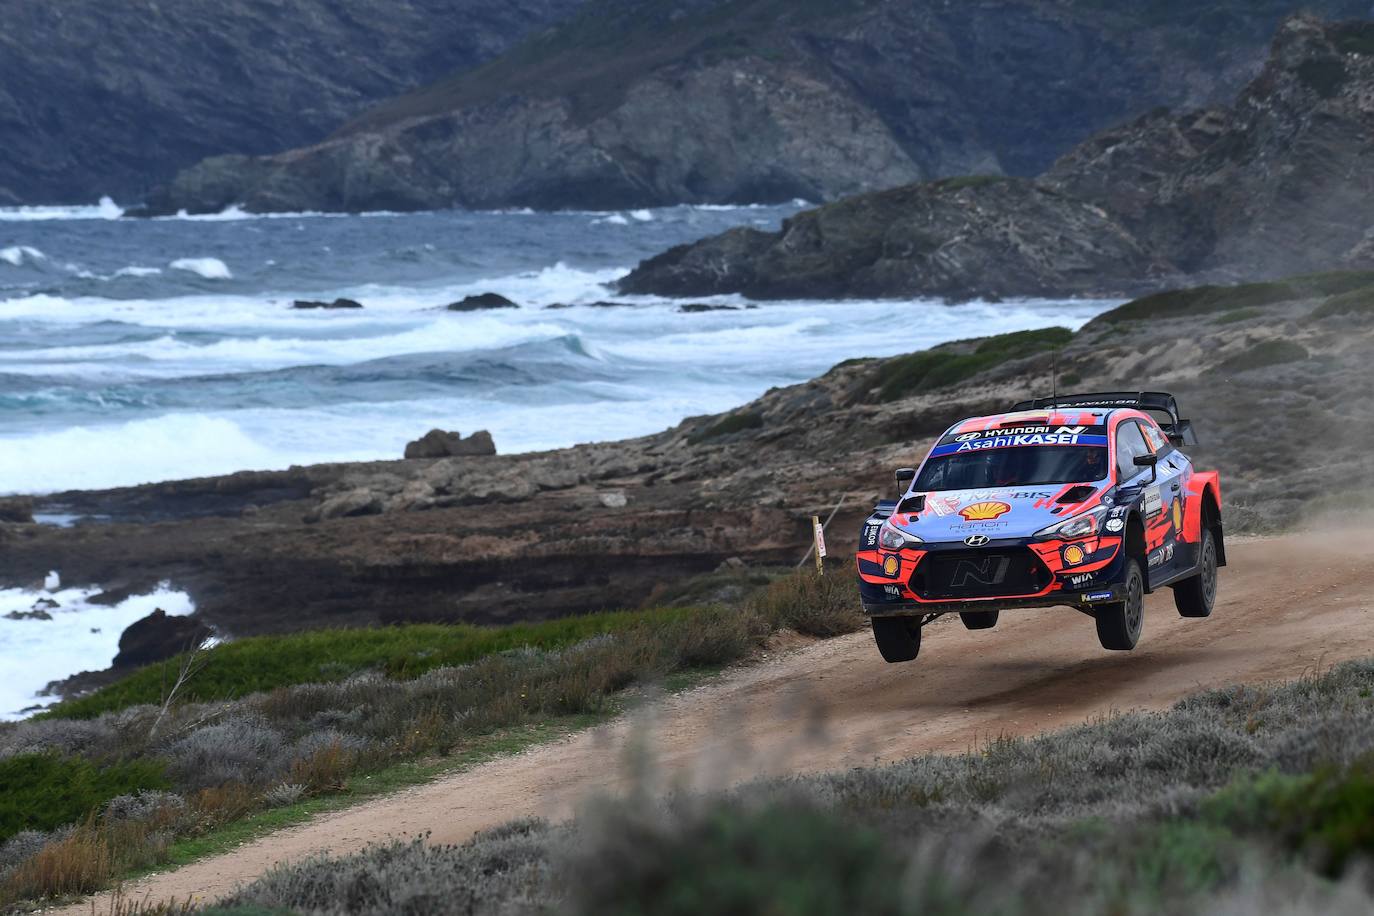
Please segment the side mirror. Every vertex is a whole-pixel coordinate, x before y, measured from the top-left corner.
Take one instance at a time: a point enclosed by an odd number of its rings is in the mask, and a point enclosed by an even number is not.
[[[1157,470],[1158,456],[1155,454],[1144,454],[1136,456],[1133,461],[1136,467],[1149,467],[1152,473],[1151,482],[1154,482],[1157,478]]]
[[[904,493],[914,479],[917,471],[913,468],[900,468],[895,471],[896,480],[900,491]]]

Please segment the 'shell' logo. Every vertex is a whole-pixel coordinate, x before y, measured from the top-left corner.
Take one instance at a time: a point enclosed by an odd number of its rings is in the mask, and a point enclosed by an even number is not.
[[[1011,506],[1003,502],[979,502],[966,507],[958,512],[966,521],[984,521],[993,520],[1010,511]]]
[[[985,586],[999,585],[1004,581],[1010,562],[1010,557],[989,557],[978,560],[960,560],[955,569],[951,582],[952,587],[965,587],[974,583]]]

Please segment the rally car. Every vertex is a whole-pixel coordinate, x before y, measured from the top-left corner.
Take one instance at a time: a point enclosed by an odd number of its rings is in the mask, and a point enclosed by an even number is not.
[[[1197,444],[1190,421],[1181,419],[1175,397],[1161,392],[1112,392],[1043,398],[1016,404],[1009,413],[965,419],[946,430],[917,469],[898,469],[900,500],[880,502],[860,532],[857,566],[862,601],[881,655],[888,662],[910,661],[918,655],[923,626],[948,613],[958,613],[969,630],[995,627],[1001,610],[1068,605],[1094,618],[1101,646],[1115,651],[1135,648],[1143,627],[1143,595],[1165,586],[1172,587],[1175,605],[1183,617],[1209,617],[1216,598],[1219,567],[1226,565],[1218,473],[1197,470],[1180,447]]]

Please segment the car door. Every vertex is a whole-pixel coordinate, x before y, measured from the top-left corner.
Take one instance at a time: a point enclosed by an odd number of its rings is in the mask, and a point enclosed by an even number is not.
[[[1193,547],[1183,540],[1183,528],[1189,479],[1192,473],[1191,461],[1169,441],[1163,432],[1154,423],[1142,422],[1141,427],[1147,441],[1157,456],[1158,481],[1163,502],[1164,514],[1162,521],[1168,521],[1167,542],[1173,542],[1173,555],[1171,563],[1167,564],[1174,571],[1190,569],[1194,564]]]

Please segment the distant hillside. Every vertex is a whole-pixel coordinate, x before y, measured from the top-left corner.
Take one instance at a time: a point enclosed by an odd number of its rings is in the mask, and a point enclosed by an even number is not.
[[[93,202],[104,193],[123,201],[141,198],[150,187],[209,154],[232,152],[258,154],[318,141],[372,103],[491,59],[516,41],[576,9],[581,0],[350,0],[115,2],[108,0],[12,0],[4,4],[0,55],[0,203]]]
[[[1334,15],[1362,15],[1363,0],[1157,0],[1129,4],[1082,0],[593,0],[578,15],[478,70],[451,77],[363,112],[326,142],[268,157],[216,156],[185,172],[150,197],[152,211],[214,211],[236,202],[258,211],[404,209],[456,206],[611,207],[833,198],[958,173],[1034,175],[1090,133],[1158,106],[1199,106],[1229,98],[1258,69],[1268,37],[1283,15],[1303,5]]]
[[[1229,106],[1174,112],[1161,109],[1096,135],[1069,152],[1037,179],[964,178],[909,186],[854,197],[794,216],[776,233],[741,228],[666,252],[644,262],[620,284],[626,292],[695,296],[739,292],[755,297],[1042,296],[1131,294],[1178,283],[1275,277],[1297,272],[1374,266],[1374,107],[1374,21],[1330,24],[1302,15],[1281,26],[1266,66]]]

